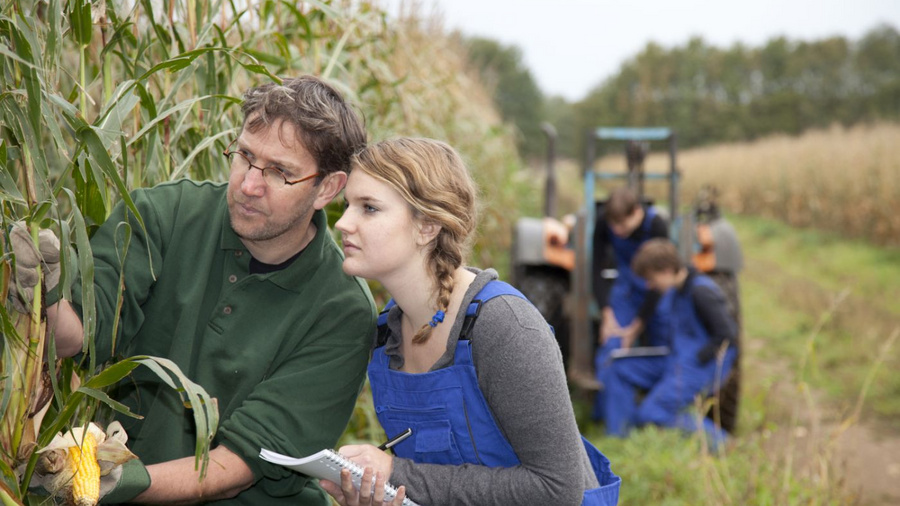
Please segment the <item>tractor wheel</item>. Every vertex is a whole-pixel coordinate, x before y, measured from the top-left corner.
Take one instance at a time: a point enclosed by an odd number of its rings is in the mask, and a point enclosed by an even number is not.
[[[734,273],[723,273],[715,272],[708,274],[718,285],[724,293],[729,307],[729,311],[737,323],[738,329],[738,338],[735,344],[738,348],[738,354],[730,374],[717,394],[717,401],[706,415],[715,421],[715,409],[719,411],[718,415],[721,427],[732,434],[737,424],[740,395],[741,363],[740,343],[741,331],[741,318],[739,288],[737,277]]]
[[[716,405],[715,404],[706,415],[715,421],[715,409],[719,410],[718,416],[721,427],[729,433],[733,433],[736,427],[738,419],[738,412],[740,396],[740,381],[741,371],[739,354],[734,363],[732,370],[725,383],[717,394]]]
[[[726,272],[713,272],[706,274],[713,279],[725,295],[729,311],[737,323],[739,332],[742,326],[741,317],[739,289],[738,279],[734,273]]]
[[[564,303],[569,290],[568,272],[548,269],[530,269],[519,279],[517,287],[535,306],[554,329],[556,339],[560,347],[565,366],[568,367],[569,351],[568,321],[565,312]]]

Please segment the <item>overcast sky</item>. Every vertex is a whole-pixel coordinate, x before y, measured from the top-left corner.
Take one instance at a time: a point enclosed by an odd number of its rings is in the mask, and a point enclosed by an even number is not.
[[[755,0],[751,1],[707,0],[420,0],[425,13],[435,9],[443,14],[446,27],[459,30],[468,35],[484,36],[519,46],[526,62],[544,93],[561,95],[570,100],[582,99],[588,91],[616,72],[623,61],[636,54],[650,39],[667,47],[682,45],[693,35],[701,35],[708,43],[728,47],[738,40],[749,45],[758,45],[775,36],[809,40],[835,35],[857,38],[878,23],[887,23],[900,30],[900,0]],[[404,0],[388,0],[388,5],[395,6]]]

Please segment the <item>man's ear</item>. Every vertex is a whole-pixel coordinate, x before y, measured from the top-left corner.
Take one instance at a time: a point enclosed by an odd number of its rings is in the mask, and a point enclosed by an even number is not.
[[[313,205],[316,210],[321,210],[331,202],[334,198],[345,186],[348,178],[348,174],[342,171],[338,171],[328,175],[321,181],[317,187],[317,195]]]
[[[431,221],[421,222],[418,228],[418,235],[417,244],[420,246],[424,246],[432,242],[440,232],[442,228],[439,224]]]

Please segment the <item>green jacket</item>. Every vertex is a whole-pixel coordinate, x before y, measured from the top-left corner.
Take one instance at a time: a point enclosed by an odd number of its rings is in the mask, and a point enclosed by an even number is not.
[[[343,255],[329,233],[324,212],[315,212],[316,237],[287,269],[267,274],[249,274],[250,254],[230,227],[225,185],[184,180],[135,191],[132,197],[148,229],[145,236],[131,213],[127,216],[133,232],[125,261],[124,298],[114,354],[112,332],[120,268],[115,242],[122,242],[125,208],[120,204],[91,240],[94,258],[97,315],[96,356],[98,364],[115,356],[149,355],[169,358],[218,400],[221,422],[212,447],[223,444],[244,459],[257,478],[253,486],[225,504],[330,504],[317,484],[258,458],[260,447],[295,456],[304,456],[335,445],[349,419],[364,378],[375,321],[375,307],[366,284],[342,272]],[[131,449],[146,465],[193,455],[195,444],[193,418],[174,391],[141,366],[122,382],[116,397],[145,419],[120,418],[128,433]],[[80,286],[72,290],[76,311],[81,312]]]

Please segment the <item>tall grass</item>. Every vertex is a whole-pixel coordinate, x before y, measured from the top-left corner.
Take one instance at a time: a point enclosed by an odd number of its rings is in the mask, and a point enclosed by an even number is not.
[[[702,185],[711,184],[719,189],[722,205],[729,211],[775,218],[792,225],[833,231],[849,237],[863,238],[877,244],[900,246],[900,142],[900,125],[883,123],[846,128],[838,126],[825,130],[809,131],[797,137],[781,135],[764,138],[750,143],[725,144],[685,151],[680,156],[679,166],[684,174],[683,194],[688,198],[693,197]]]

